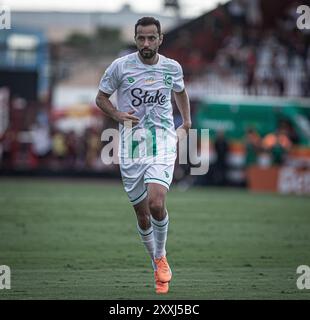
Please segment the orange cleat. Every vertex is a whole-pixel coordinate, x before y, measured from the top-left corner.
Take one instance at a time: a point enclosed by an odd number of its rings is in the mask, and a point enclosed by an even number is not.
[[[160,281],[165,283],[170,281],[172,277],[171,269],[170,269],[169,265],[165,256],[162,257],[157,259],[155,258],[154,260],[157,267],[157,270],[158,278]]]
[[[156,271],[154,271],[155,287],[155,292],[158,294],[164,294],[168,293],[169,289],[169,283],[167,282],[164,283],[164,282],[159,281],[158,274],[158,272]]]

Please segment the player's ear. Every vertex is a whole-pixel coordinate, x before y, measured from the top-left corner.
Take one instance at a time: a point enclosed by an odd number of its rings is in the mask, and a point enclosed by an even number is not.
[[[159,41],[159,45],[161,45],[163,41],[163,34],[160,34]]]

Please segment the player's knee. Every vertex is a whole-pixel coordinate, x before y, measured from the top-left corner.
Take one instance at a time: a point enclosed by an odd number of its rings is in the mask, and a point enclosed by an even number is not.
[[[149,206],[150,210],[153,215],[155,214],[159,214],[163,212],[164,210],[164,201],[162,199],[158,198],[150,198],[149,201]]]

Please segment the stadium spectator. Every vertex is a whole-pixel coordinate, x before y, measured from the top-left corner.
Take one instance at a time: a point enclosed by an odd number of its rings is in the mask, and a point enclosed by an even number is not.
[[[310,61],[308,67],[306,63],[304,67],[304,71],[302,74],[300,85],[301,89],[301,93],[303,97],[310,97]]]
[[[68,151],[65,139],[65,135],[61,132],[59,131],[55,131],[52,136],[52,150],[54,163],[58,169],[64,166],[66,156]]]
[[[66,142],[68,153],[67,151],[66,166],[68,168],[74,168],[76,167],[77,155],[77,150],[78,142],[76,134],[74,131],[70,131],[66,136]]]
[[[273,165],[283,165],[285,161],[286,156],[292,145],[291,141],[290,140],[287,135],[286,131],[282,128],[278,128],[275,133],[270,133],[265,136],[262,142],[262,143],[264,150],[268,152],[271,156]]]
[[[225,136],[225,132],[223,130],[219,130],[216,135],[214,143],[214,147],[216,152],[216,156],[215,170],[214,175],[215,183],[222,186],[226,184],[227,166],[227,159],[229,151],[229,145],[227,140]]]
[[[279,123],[279,128],[284,131],[286,135],[292,143],[293,144],[297,144],[300,142],[299,139],[298,135],[292,124],[290,120],[286,119],[281,119]]]
[[[5,170],[10,170],[14,168],[17,149],[18,147],[17,137],[17,133],[13,130],[9,128],[4,134],[1,139],[2,149],[2,151],[1,168]]]
[[[252,26],[259,27],[262,25],[262,13],[261,11],[260,0],[247,0],[246,3],[246,22],[248,26]]]
[[[48,165],[48,162],[52,146],[52,142],[51,141],[49,128],[45,125],[38,122],[32,126],[30,133],[31,133],[32,146],[31,144],[31,148],[32,154],[35,158],[33,159],[35,160],[34,164],[36,167],[43,168]]]
[[[97,133],[95,129],[89,129],[88,131],[87,129],[86,140],[86,166],[89,168],[96,168],[98,160],[100,156],[101,142],[99,133]]]
[[[256,59],[255,48],[253,47],[249,47],[249,49],[247,52],[245,68],[246,68],[246,73],[245,92],[247,94],[256,94],[257,90],[256,86],[255,73],[256,65],[257,61]]]
[[[283,67],[285,67],[281,65],[278,52],[275,49],[272,56],[271,64],[272,82],[272,83],[274,87],[274,93],[279,96],[283,96],[284,94],[285,88],[284,75],[284,71]]]
[[[261,139],[258,133],[255,129],[250,127],[246,130],[245,141],[245,163],[246,167],[257,164],[257,159],[259,154],[261,150]]]

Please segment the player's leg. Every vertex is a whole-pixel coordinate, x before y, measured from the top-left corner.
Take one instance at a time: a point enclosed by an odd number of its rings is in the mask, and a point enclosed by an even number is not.
[[[138,232],[142,241],[146,248],[152,260],[152,263],[154,270],[155,283],[156,293],[167,293],[169,288],[168,283],[161,282],[158,278],[155,261],[155,245],[153,225],[150,222],[150,213],[148,201],[147,196],[147,186],[144,181],[144,176],[145,170],[143,166],[134,164],[125,166],[121,164],[120,166],[122,177],[123,184],[128,196],[130,201],[134,208],[137,218],[137,226]]]
[[[136,214],[137,220],[137,227],[141,240],[150,256],[152,261],[152,265],[155,272],[156,266],[156,265],[154,261],[155,257],[155,244],[153,228],[150,218],[150,212],[148,204],[147,198],[144,198],[142,201],[134,205],[133,206]]]
[[[151,222],[153,227],[155,240],[155,258],[159,259],[166,256],[166,246],[168,230],[169,221],[169,217],[166,208],[165,204],[165,200],[168,189],[162,185],[155,183],[148,183],[147,185],[148,195],[147,199],[149,208],[151,215]]]
[[[127,163],[120,163],[120,169],[124,188],[135,211],[137,219],[137,230],[142,242],[150,256],[152,261],[153,268],[155,268],[154,257],[155,250],[153,228],[150,221],[150,213],[147,202],[147,189],[144,183],[144,172],[145,168],[138,163],[129,162]]]
[[[151,220],[154,232],[155,242],[155,258],[166,260],[166,246],[169,221],[169,217],[165,203],[166,196],[172,181],[175,159],[171,158],[164,162],[158,163],[152,163],[147,169],[144,175],[144,182],[147,186],[147,191],[148,195],[147,197],[151,215]],[[166,279],[172,277],[167,275]]]
[[[157,268],[159,279],[163,282],[169,282],[171,279],[171,271],[168,263],[166,257],[166,246],[168,230],[169,220],[168,212],[167,212],[165,204],[165,200],[168,189],[161,184],[153,183],[148,183],[147,187],[148,193],[148,197],[147,197],[151,215],[151,220],[154,232],[155,246],[155,261]]]
[[[171,270],[166,257],[166,247],[167,237],[168,231],[169,219],[168,213],[166,209],[165,202],[166,195],[168,191],[168,188],[154,179],[152,180],[148,180],[147,186],[148,198],[148,203],[151,215],[151,220],[153,228],[154,233],[155,245],[155,262],[157,269],[158,280],[165,283],[170,281],[172,276]]]
[[[168,292],[169,286],[167,282],[165,283],[161,282],[158,277],[157,268],[155,261],[155,247],[154,232],[153,227],[151,223],[149,206],[147,197],[137,204],[133,206],[137,217],[137,227],[141,240],[144,245],[150,256],[152,261],[152,265],[154,270],[155,288],[156,293],[160,294],[164,294]]]

